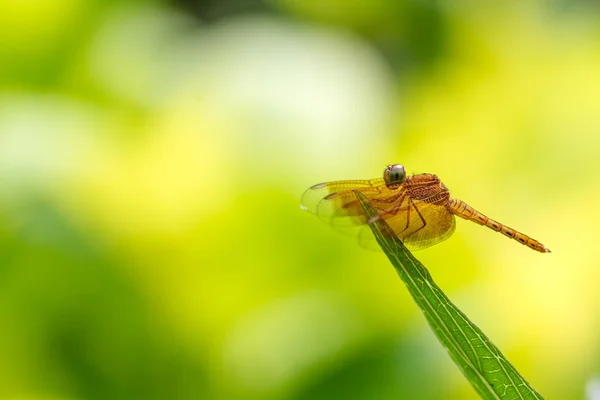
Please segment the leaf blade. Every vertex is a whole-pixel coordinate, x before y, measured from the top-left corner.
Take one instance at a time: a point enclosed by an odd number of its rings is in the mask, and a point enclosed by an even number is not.
[[[407,287],[411,295],[425,316],[434,333],[474,388],[485,399],[502,399],[543,400],[542,396],[525,380],[499,350],[475,324],[457,307],[449,299],[435,283],[428,271],[406,248],[383,218],[379,218],[366,197],[359,192],[355,192],[367,219],[375,221],[369,225],[377,241]]]

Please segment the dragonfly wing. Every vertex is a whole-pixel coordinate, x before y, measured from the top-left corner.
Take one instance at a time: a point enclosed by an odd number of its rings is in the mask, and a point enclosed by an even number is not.
[[[379,192],[376,188],[384,184],[383,179],[374,179],[370,180],[350,180],[326,182],[315,185],[306,190],[302,196],[301,203],[301,208],[319,216],[325,211],[330,211],[329,215],[322,216],[330,216],[331,212],[335,210],[333,207],[337,205],[342,206],[344,202],[352,201],[356,201],[356,197],[352,192],[353,189],[360,190],[366,192],[372,191],[375,193]],[[331,199],[338,197],[338,200],[330,203],[332,207],[328,210],[324,209],[319,212],[319,205],[327,196]]]
[[[383,214],[382,216],[396,234],[410,250],[418,250],[432,246],[447,239],[454,233],[455,227],[455,219],[453,214],[448,211],[446,207],[431,203],[410,201],[400,208],[394,211],[394,214],[387,217]],[[359,242],[364,248],[371,249],[377,245],[375,239],[370,230],[364,229],[359,236]]]
[[[455,219],[453,214],[445,207],[431,203],[420,202],[416,202],[411,205],[411,227],[406,235],[399,235],[403,242],[409,249],[416,250],[426,248],[441,242],[449,238],[455,232]]]
[[[355,193],[359,191],[369,200],[379,213],[383,214],[396,206],[394,201],[402,189],[388,189],[382,178],[378,179],[338,181],[315,185],[307,190],[302,197],[301,207],[306,210],[316,215],[324,222],[330,225],[337,230],[355,236],[357,235],[356,227],[367,223]]]

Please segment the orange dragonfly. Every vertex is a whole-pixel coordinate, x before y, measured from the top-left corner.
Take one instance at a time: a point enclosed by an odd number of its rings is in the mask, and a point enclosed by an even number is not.
[[[404,167],[398,163],[387,167],[384,171],[383,177],[369,180],[348,180],[320,183],[309,188],[302,196],[301,208],[315,214],[338,230],[347,231],[357,226],[364,226],[359,232],[359,242],[366,248],[376,248],[375,241],[367,224],[373,223],[380,218],[385,219],[395,233],[409,249],[416,250],[432,246],[449,238],[455,230],[455,215],[501,233],[534,250],[544,253],[550,253],[549,249],[535,239],[506,226],[484,215],[471,207],[461,200],[452,198],[449,191],[436,175],[426,174],[407,176]],[[378,215],[368,220],[364,216],[355,192],[360,192],[366,197]]]

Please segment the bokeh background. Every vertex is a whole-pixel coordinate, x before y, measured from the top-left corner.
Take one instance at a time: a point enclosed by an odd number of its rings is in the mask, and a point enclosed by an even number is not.
[[[416,254],[451,298],[484,330],[521,372],[548,399],[581,399],[600,368],[600,23],[598,2],[556,0],[485,2],[470,0],[331,0],[152,0],[1,0],[0,9],[0,399],[476,399],[476,395],[434,337],[383,253],[367,251],[299,209],[299,197],[308,186],[327,180],[379,177],[387,163],[403,163],[411,173],[437,173],[455,195],[488,215],[541,241],[554,252],[542,255],[463,219],[452,239]]]

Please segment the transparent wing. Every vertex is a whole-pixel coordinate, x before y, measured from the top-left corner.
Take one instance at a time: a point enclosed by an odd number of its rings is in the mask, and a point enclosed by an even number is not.
[[[354,192],[359,191],[367,197],[373,206],[381,215],[396,207],[395,203],[403,192],[403,188],[389,189],[381,178],[371,180],[351,180],[322,183],[311,187],[302,196],[301,208],[306,210],[316,215],[323,221],[339,231],[356,236],[358,232],[357,227],[366,223],[361,207]]]
[[[356,198],[352,190],[359,190],[365,194],[371,192],[374,194],[380,192],[383,188],[387,189],[383,179],[373,179],[371,180],[350,180],[326,182],[315,185],[306,190],[302,196],[301,204],[301,208],[321,217],[327,218],[331,217],[331,213],[335,211],[336,207],[340,207],[350,202],[357,202]],[[327,196],[331,200],[337,196],[338,200],[330,202],[324,202],[321,206],[320,204]]]

